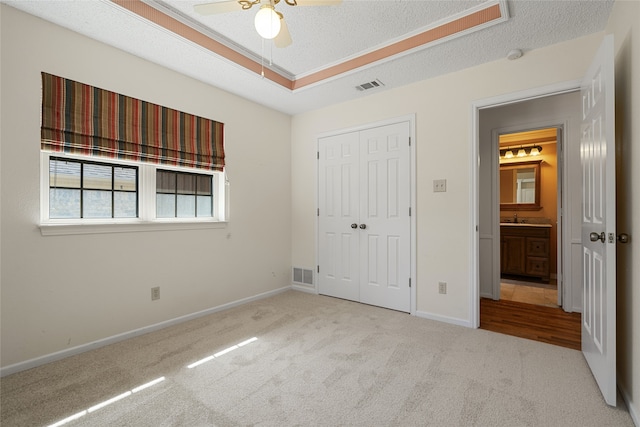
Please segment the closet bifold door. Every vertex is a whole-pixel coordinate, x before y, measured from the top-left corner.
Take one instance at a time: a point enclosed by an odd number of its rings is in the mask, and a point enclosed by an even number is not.
[[[354,132],[319,139],[318,187],[318,237],[319,263],[318,280],[319,292],[322,294],[359,302],[360,269],[359,264],[359,181],[359,132]]]

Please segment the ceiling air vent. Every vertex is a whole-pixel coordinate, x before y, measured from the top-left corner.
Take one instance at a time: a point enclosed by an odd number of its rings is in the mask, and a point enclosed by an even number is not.
[[[385,85],[379,80],[377,78],[376,80],[369,82],[356,86],[356,90],[363,91],[380,87]]]

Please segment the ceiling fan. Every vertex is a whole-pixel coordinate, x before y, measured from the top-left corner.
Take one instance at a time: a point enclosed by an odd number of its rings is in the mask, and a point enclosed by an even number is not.
[[[224,13],[242,10],[249,10],[254,6],[261,5],[257,14],[256,14],[254,22],[256,30],[260,36],[266,39],[274,39],[274,43],[276,47],[281,48],[287,47],[292,43],[292,39],[282,13],[275,10],[275,7],[281,0],[224,0],[219,1],[195,5],[194,10],[198,13],[205,15]],[[284,0],[284,2],[290,6],[322,6],[339,4],[343,0]]]

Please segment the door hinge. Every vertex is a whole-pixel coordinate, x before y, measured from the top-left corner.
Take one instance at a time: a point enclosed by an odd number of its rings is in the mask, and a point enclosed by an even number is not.
[[[317,267],[317,271],[319,274],[319,264]]]
[[[411,146],[411,137],[409,137],[409,146]]]
[[[317,154],[317,158],[319,161],[320,154],[318,150]]]
[[[319,218],[319,208],[317,208],[317,215]]]
[[[411,218],[412,212],[411,207],[409,207],[409,215]]]
[[[409,285],[410,289],[412,285],[411,282],[411,278],[409,278]]]

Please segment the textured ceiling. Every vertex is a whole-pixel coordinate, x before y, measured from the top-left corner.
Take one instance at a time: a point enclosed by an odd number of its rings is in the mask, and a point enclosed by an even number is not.
[[[283,87],[247,69],[128,10],[109,0],[50,0],[44,1],[0,0],[6,4],[225,90],[286,113],[293,114],[314,109],[465,68],[504,58],[511,49],[520,48],[526,55],[528,51],[603,30],[614,0],[560,1],[522,0],[497,0],[491,1],[457,0],[442,1],[408,0],[385,1],[343,0],[341,4],[332,6],[292,7],[281,1],[275,8],[284,15],[294,44],[282,49],[274,48],[271,41],[262,42],[252,26],[257,9],[205,16],[193,12],[193,6],[207,1],[145,0],[146,4],[259,63],[264,59],[265,65],[289,79],[297,79],[398,41],[473,9],[496,3],[506,12],[506,20],[477,28],[473,31],[416,49],[407,54],[393,56],[295,91]],[[364,92],[354,89],[357,85],[377,79],[384,83],[383,87]]]

